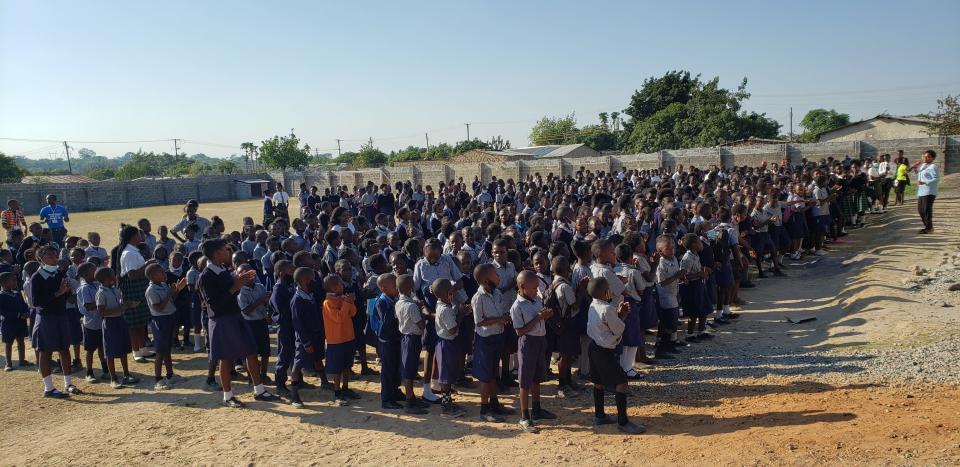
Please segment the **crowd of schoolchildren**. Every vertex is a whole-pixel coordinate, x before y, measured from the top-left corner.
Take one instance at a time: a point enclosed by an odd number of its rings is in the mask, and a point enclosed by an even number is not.
[[[178,384],[172,357],[191,351],[208,353],[207,389],[222,392],[224,406],[242,407],[230,384],[245,371],[256,400],[286,402],[302,408],[304,390],[330,390],[338,407],[361,397],[349,386],[354,377],[379,377],[381,408],[422,415],[435,403],[444,417],[462,417],[467,410],[454,400],[459,389],[479,387],[479,418],[494,423],[516,412],[501,394],[519,386],[519,426],[536,433],[539,421],[557,418],[543,404],[541,384],[555,379],[558,398],[577,399],[584,392],[593,395],[595,424],[613,424],[627,434],[645,430],[627,417],[627,382],[643,375],[636,369],[682,355],[684,347],[714,340],[713,329],[739,318],[729,307],[740,302],[739,289],[753,286],[751,268],[761,277],[782,274],[784,256],[822,255],[871,213],[886,209],[890,189],[902,193],[901,167],[907,164],[901,154],[896,161],[824,160],[791,167],[777,164],[729,169],[630,170],[596,174],[583,169],[568,177],[532,175],[522,180],[450,181],[434,188],[402,184],[319,190],[302,185],[299,196],[266,192],[262,224],[248,217],[238,231],[228,231],[222,219],[199,217],[197,201],[187,202],[182,219],[172,227],[160,226],[155,236],[149,219],[119,227],[119,244],[108,253],[95,231],[80,239],[20,217],[12,230],[4,213],[8,247],[0,251],[0,308],[7,370],[30,365],[23,341],[29,337],[47,398],[83,394],[70,375],[85,370],[86,382],[108,381],[115,389],[138,385],[127,359],[153,363],[154,389],[162,391]],[[607,392],[615,394],[616,417],[607,416],[604,406]],[[52,373],[63,373],[64,390],[55,389]],[[592,384],[584,389],[572,370]],[[271,356],[276,358],[272,378],[268,373]]]

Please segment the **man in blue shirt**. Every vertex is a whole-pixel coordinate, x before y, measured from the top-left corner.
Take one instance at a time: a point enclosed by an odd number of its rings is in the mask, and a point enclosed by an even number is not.
[[[39,215],[41,222],[46,224],[51,230],[54,240],[58,245],[62,245],[67,231],[65,227],[65,222],[69,222],[69,215],[66,207],[57,204],[57,197],[50,193],[46,198],[48,205],[41,209]]]
[[[923,163],[917,170],[918,188],[917,192],[918,202],[918,211],[925,228],[918,233],[923,234],[934,233],[933,222],[933,205],[938,192],[938,186],[939,178],[938,169],[934,162],[936,157],[936,152],[932,150],[927,150],[923,155]]]

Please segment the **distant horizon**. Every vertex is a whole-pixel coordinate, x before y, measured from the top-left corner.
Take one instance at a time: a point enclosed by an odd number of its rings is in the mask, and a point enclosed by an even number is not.
[[[914,115],[935,111],[937,98],[960,93],[960,61],[950,60],[960,42],[960,28],[937,27],[935,22],[960,15],[960,2],[931,0],[906,3],[891,0],[842,2],[812,1],[790,10],[787,23],[782,9],[755,2],[718,3],[699,1],[670,4],[627,2],[598,5],[534,1],[520,3],[495,1],[466,4],[429,1],[412,6],[386,2],[357,5],[294,2],[281,8],[266,4],[174,1],[160,5],[107,1],[90,4],[61,1],[27,2],[0,0],[0,68],[18,71],[0,74],[0,137],[51,141],[0,141],[0,152],[39,160],[63,155],[63,140],[69,141],[72,153],[84,147],[111,159],[138,150],[173,153],[173,138],[184,140],[179,152],[221,158],[241,153],[240,144],[295,132],[305,144],[336,157],[339,138],[343,152],[355,151],[370,138],[384,152],[427,144],[463,142],[470,123],[470,137],[486,141],[499,135],[516,147],[529,146],[528,134],[537,119],[575,114],[579,126],[596,123],[600,112],[621,112],[645,79],[684,69],[733,90],[745,76],[750,97],[742,110],[764,113],[781,124],[780,134],[790,133],[789,111],[792,106],[795,134],[805,113],[814,108],[836,109],[856,122],[879,114]],[[125,144],[92,143],[104,141],[130,141]]]

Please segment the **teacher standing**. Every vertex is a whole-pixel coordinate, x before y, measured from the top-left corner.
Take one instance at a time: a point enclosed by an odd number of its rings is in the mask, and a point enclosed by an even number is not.
[[[918,198],[918,211],[925,228],[918,233],[922,234],[929,234],[934,232],[933,223],[933,205],[938,192],[939,175],[936,166],[934,162],[937,155],[935,151],[931,150],[926,150],[923,155],[923,164],[919,166],[917,170],[918,188],[917,194]]]

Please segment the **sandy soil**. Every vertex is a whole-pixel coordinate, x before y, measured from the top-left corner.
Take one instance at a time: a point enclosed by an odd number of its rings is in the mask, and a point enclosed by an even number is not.
[[[218,407],[219,395],[202,391],[204,356],[187,352],[175,355],[177,372],[187,377],[171,391],[158,394],[148,388],[153,365],[131,365],[144,380],[137,389],[112,390],[107,384],[78,383],[87,394],[64,401],[43,400],[37,373],[24,370],[0,374],[0,464],[9,465],[336,464],[577,464],[810,465],[960,465],[960,388],[907,376],[877,379],[863,370],[872,363],[855,355],[871,349],[920,346],[956,329],[960,307],[942,308],[911,295],[902,281],[916,264],[933,269],[944,251],[956,251],[958,221],[947,219],[960,213],[960,200],[945,193],[937,203],[938,234],[920,238],[912,235],[919,227],[913,203],[872,220],[873,227],[855,231],[821,263],[791,268],[788,279],[769,279],[743,294],[749,302],[739,323],[723,328],[718,338],[692,351],[687,359],[652,370],[631,388],[630,415],[650,429],[646,435],[630,437],[590,426],[591,399],[557,400],[554,385],[547,386],[544,405],[561,415],[556,423],[544,424],[540,435],[520,434],[513,422],[496,426],[476,421],[477,401],[475,390],[465,389],[459,399],[468,410],[467,419],[441,420],[437,409],[422,419],[379,410],[377,380],[367,377],[353,386],[365,397],[349,408],[335,408],[330,393],[307,391],[305,410],[253,401],[249,385],[236,383],[241,399],[251,402],[244,411]],[[832,357],[826,365],[775,357],[811,350]],[[818,320],[800,325],[785,324],[784,317],[816,316]]]

